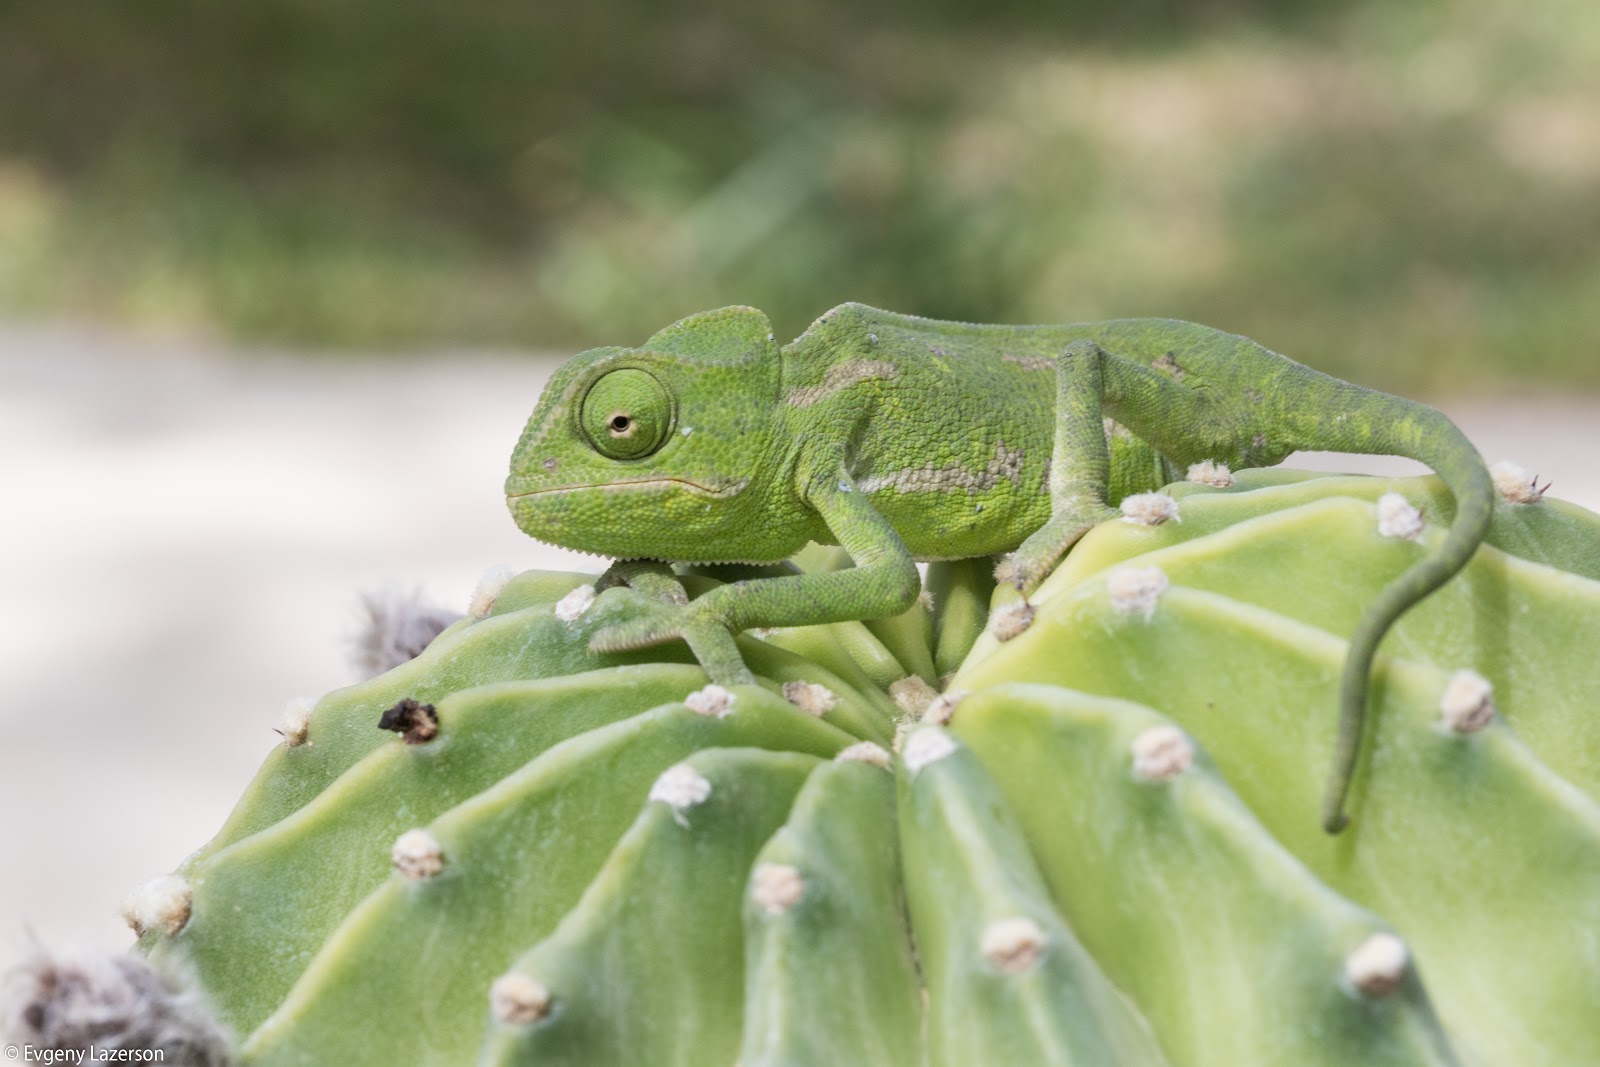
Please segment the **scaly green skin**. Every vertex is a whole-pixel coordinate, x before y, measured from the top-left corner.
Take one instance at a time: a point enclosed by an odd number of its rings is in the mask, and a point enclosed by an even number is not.
[[[1551,503],[1503,508],[1463,578],[1393,629],[1375,679],[1379,707],[1359,822],[1339,839],[1316,831],[1314,774],[1332,743],[1313,710],[1333,698],[1352,617],[1446,533],[1432,527],[1416,542],[1379,535],[1370,499],[1394,490],[1444,520],[1445,491],[1432,479],[1315,479],[1264,471],[1227,490],[1173,485],[1185,521],[1153,527],[1111,521],[1089,534],[1033,597],[1034,621],[1007,643],[981,631],[991,579],[970,559],[931,565],[935,602],[914,604],[881,639],[856,622],[788,628],[769,637],[817,653],[825,668],[753,637],[739,639],[758,680],[707,704],[706,677],[694,663],[625,663],[587,651],[596,631],[651,613],[655,596],[714,594],[714,580],[641,567],[574,616],[556,605],[593,576],[525,574],[407,665],[319,702],[303,743],[275,751],[218,838],[184,864],[189,906],[180,928],[146,932],[144,950],[193,982],[237,1034],[242,1067],[592,1063],[1009,1067],[1015,1063],[1198,1067],[1254,1063],[1587,1067],[1599,1042],[1600,746],[1589,654],[1600,635],[1600,517]],[[959,666],[941,702],[901,735],[898,756],[856,742],[891,736],[886,688],[928,661]],[[1492,680],[1498,716],[1478,733],[1456,734],[1440,724],[1440,689],[1464,666]],[[1391,928],[1410,950],[1389,992],[1357,990],[1345,972],[1358,944]],[[417,692],[437,704],[439,735],[414,746],[375,726],[385,705]],[[1193,756],[1165,779],[1142,778],[1131,756],[1140,736],[1179,724]],[[396,834],[423,827],[442,848],[438,873],[411,879],[389,869]],[[1145,611],[1117,610],[1107,591],[1118,572],[1159,566],[1172,583]],[[709,795],[677,810],[650,796],[676,763],[703,775]],[[509,975],[543,991],[542,1009],[509,1019],[490,991]],[[778,681],[823,685],[835,702],[807,703],[775,694]],[[833,574],[838,561],[809,551],[802,563]]]
[[[1403,455],[1424,461],[1438,472],[1456,498],[1456,518],[1446,539],[1381,590],[1354,626],[1340,694],[1340,735],[1321,818],[1330,833],[1345,825],[1344,801],[1360,750],[1372,658],[1395,619],[1458,571],[1481,541],[1496,495],[1479,455],[1451,422],[1431,408],[1324,376],[1241,337],[1189,323],[1156,319],[1056,326],[993,326],[934,321],[846,303],[822,316],[800,338],[780,349],[763,314],[737,306],[686,318],[634,348],[603,348],[578,355],[552,377],[513,455],[505,494],[520,528],[542,541],[630,560],[776,563],[812,541],[843,546],[855,568],[736,582],[688,604],[662,603],[645,616],[595,635],[599,650],[635,649],[682,637],[714,680],[730,684],[751,678],[729,635],[753,627],[788,627],[901,615],[920,588],[914,562],[1010,554],[1001,571],[1025,596],[1035,590],[1070,547],[1129,493],[1155,488],[1192,463],[1211,460],[1238,469],[1274,464],[1299,449]]]

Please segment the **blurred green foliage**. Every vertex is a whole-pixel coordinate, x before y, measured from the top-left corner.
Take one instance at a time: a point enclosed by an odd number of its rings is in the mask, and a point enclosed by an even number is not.
[[[1016,322],[1166,314],[1235,329],[1318,367],[1396,389],[1527,379],[1600,384],[1600,8],[1585,0],[1312,3],[1307,0],[945,0],[737,2],[348,0],[0,0],[0,306],[326,346],[631,343],[684,313],[738,301],[767,309],[784,336],[846,298],[939,317]]]

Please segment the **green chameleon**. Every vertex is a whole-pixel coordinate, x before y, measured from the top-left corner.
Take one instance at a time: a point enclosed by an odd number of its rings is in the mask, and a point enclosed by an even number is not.
[[[1299,449],[1402,455],[1425,462],[1441,476],[1458,504],[1444,541],[1383,590],[1352,636],[1343,676],[1339,737],[1323,817],[1329,833],[1345,826],[1344,801],[1359,752],[1372,659],[1383,634],[1400,615],[1459,571],[1475,551],[1491,518],[1495,489],[1480,455],[1438,410],[1323,375],[1234,334],[1174,320],[1141,319],[1058,326],[976,325],[905,316],[851,303],[832,309],[781,349],[763,312],[743,306],[686,317],[635,348],[603,347],[576,355],[551,378],[515,450],[505,494],[519,528],[541,541],[631,561],[775,564],[812,542],[840,545],[857,565],[843,571],[754,578],[719,586],[692,602],[659,592],[639,617],[596,633],[595,651],[635,649],[682,637],[713,680],[725,684],[753,681],[732,638],[740,630],[884,617],[909,609],[921,589],[915,562],[1006,554],[996,574],[1027,596],[1087,529],[1116,515],[1115,500],[1165,484],[1190,464],[1209,460],[1235,468],[1272,465]],[[664,572],[619,562],[600,583],[650,587]]]

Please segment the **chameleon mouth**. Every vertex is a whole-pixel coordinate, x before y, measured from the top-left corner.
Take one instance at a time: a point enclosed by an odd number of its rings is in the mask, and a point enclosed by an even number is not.
[[[735,496],[747,487],[749,481],[741,479],[716,487],[707,486],[688,479],[672,477],[602,482],[547,488],[518,493],[508,493],[506,497],[508,504],[536,496],[599,489],[625,489],[680,488],[710,499],[725,499]]]

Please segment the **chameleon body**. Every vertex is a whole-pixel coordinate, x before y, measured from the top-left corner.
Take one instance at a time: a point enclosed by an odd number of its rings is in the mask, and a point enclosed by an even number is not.
[[[921,590],[915,561],[1007,554],[998,574],[1028,595],[1088,528],[1119,513],[1110,505],[1123,494],[1157,488],[1190,464],[1208,460],[1236,469],[1275,464],[1298,449],[1402,455],[1425,462],[1443,478],[1458,506],[1444,541],[1384,590],[1352,636],[1344,674],[1339,743],[1323,819],[1331,833],[1344,825],[1343,802],[1359,751],[1372,658],[1394,619],[1458,571],[1476,550],[1490,518],[1496,490],[1480,456],[1456,426],[1430,407],[1334,379],[1230,333],[1174,320],[1142,319],[1053,326],[998,326],[935,321],[847,303],[825,314],[788,346],[777,345],[767,318],[755,309],[734,306],[685,318],[634,348],[600,348],[577,355],[551,378],[514,452],[505,494],[519,527],[541,541],[630,561],[776,564],[812,541],[843,546],[857,566],[846,571],[749,579],[720,586],[690,603],[665,594],[640,564],[619,564],[602,584],[631,580],[658,593],[639,619],[597,633],[595,648],[615,651],[684,638],[712,679],[725,684],[752,680],[731,637],[749,627],[793,626],[894,615],[908,608]]]

